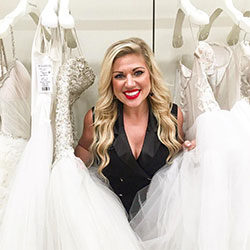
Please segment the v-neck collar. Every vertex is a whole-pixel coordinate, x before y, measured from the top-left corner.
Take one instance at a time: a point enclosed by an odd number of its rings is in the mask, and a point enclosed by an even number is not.
[[[155,155],[160,146],[160,142],[156,134],[157,130],[157,122],[149,106],[149,112],[148,123],[146,132],[142,148],[138,158],[136,160],[133,154],[130,146],[128,140],[124,127],[123,114],[123,104],[119,102],[118,107],[118,118],[116,124],[115,122],[114,131],[115,137],[114,141],[113,146],[117,153],[117,154],[122,161],[131,168],[138,173],[138,171],[147,178],[150,176],[144,171],[145,166],[149,164]]]

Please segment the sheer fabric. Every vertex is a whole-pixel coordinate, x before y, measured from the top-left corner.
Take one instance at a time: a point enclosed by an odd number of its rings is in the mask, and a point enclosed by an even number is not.
[[[185,91],[192,92],[194,100],[188,99],[192,121],[188,125],[187,138],[196,138],[197,147],[189,152],[182,152],[174,160],[171,166],[164,166],[153,178],[147,194],[147,199],[140,211],[131,221],[131,225],[142,241],[143,249],[176,250],[226,250],[249,249],[249,234],[250,222],[248,214],[250,207],[250,199],[248,193],[250,186],[249,179],[250,175],[249,164],[250,160],[248,142],[250,138],[249,128],[250,114],[249,102],[247,96],[236,102],[231,110],[221,110],[215,99],[208,75],[213,56],[213,51],[209,46],[201,42],[196,50],[193,69]]]

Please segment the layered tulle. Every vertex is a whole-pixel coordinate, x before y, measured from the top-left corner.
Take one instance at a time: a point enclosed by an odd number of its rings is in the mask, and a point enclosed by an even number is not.
[[[52,131],[49,118],[50,114],[50,98],[44,94],[37,102],[36,111],[36,117],[34,114],[34,126],[32,131],[32,135],[25,148],[17,167],[16,173],[12,184],[6,209],[0,231],[0,249],[7,250],[35,250],[42,250],[46,249],[45,244],[45,220],[47,212],[47,193],[50,169],[52,164],[53,148],[53,140]]]
[[[48,227],[50,231],[48,235],[49,239],[48,250],[83,250],[81,249],[90,250],[129,250],[139,249],[138,241],[128,222],[124,209],[118,197],[99,179],[90,174],[88,170],[82,161],[74,156],[73,151],[69,151],[67,156],[62,157],[54,164],[50,180],[49,207]]]
[[[250,155],[248,143],[250,138],[249,129],[249,104],[243,100],[236,104],[231,111],[218,111],[206,112],[197,118],[192,128],[196,139],[197,145],[195,149],[189,152],[184,152],[175,158],[171,166],[163,167],[154,177],[147,193],[147,199],[140,211],[131,222],[132,227],[141,239],[144,249],[165,250],[241,250],[250,249],[249,240],[250,221],[249,217],[250,205],[250,197],[248,193],[250,186]]]

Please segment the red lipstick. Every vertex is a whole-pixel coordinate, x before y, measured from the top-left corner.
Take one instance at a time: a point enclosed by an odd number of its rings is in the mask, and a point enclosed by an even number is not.
[[[125,91],[124,94],[126,98],[132,100],[130,99],[135,99],[139,96],[140,92],[140,90],[138,89],[133,89],[135,90]]]

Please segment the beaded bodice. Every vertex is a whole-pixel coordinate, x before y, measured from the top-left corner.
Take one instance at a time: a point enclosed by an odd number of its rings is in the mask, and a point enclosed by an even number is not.
[[[93,84],[95,77],[92,69],[88,65],[84,58],[72,58],[67,60],[60,68],[57,80],[56,112],[56,132],[55,155],[55,159],[57,159],[64,155],[69,151],[73,150],[74,137],[72,105],[80,96],[85,90]]]

